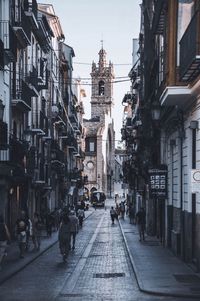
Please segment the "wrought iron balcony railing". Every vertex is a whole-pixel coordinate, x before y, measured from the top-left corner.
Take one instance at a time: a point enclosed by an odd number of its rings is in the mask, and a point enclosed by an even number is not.
[[[15,31],[17,38],[19,42],[18,45],[20,44],[22,48],[24,48],[31,44],[30,39],[31,41],[31,26],[27,16],[26,15],[23,9],[21,9],[21,20],[15,22],[13,28]]]
[[[24,3],[24,8],[26,16],[28,17],[32,25],[33,29],[38,29],[37,16],[38,12],[37,1],[35,0],[25,0]]]

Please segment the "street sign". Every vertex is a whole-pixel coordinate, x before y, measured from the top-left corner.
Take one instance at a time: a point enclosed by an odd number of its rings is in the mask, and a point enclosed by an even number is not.
[[[194,193],[200,193],[200,169],[192,169],[191,172],[191,192]]]
[[[166,198],[167,196],[167,169],[168,168],[165,167],[161,168],[149,169],[149,184],[150,196],[153,197],[162,198]]]

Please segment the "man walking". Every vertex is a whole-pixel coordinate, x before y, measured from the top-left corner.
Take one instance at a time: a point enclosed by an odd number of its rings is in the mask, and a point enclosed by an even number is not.
[[[145,240],[144,232],[145,230],[145,225],[146,221],[145,214],[146,216],[144,208],[142,206],[141,209],[137,212],[136,217],[136,222],[138,226],[139,235],[140,237],[139,241]]]
[[[69,220],[70,218],[70,249],[71,247],[71,239],[73,239],[72,244],[72,248],[74,251],[75,247],[76,235],[78,232],[78,219],[75,215],[75,211],[70,211]]]

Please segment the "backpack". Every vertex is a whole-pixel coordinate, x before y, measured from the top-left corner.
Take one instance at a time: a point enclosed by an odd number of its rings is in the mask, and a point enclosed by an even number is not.
[[[5,225],[4,223],[0,223],[0,241],[6,241],[7,239],[7,234],[6,230]]]

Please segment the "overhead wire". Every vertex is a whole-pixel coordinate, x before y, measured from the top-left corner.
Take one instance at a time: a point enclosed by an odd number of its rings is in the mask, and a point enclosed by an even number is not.
[[[26,76],[23,72],[19,72],[12,70],[7,69],[3,69],[2,71],[18,74],[20,76],[21,74],[22,78]],[[120,80],[116,80],[115,82],[115,80],[108,82],[111,84],[119,83],[123,82],[127,82],[131,80],[127,78],[129,77],[116,77],[119,78],[126,78],[128,79]],[[94,84],[86,82],[81,82],[80,86],[98,86],[98,84]],[[73,82],[73,80],[76,80],[80,78],[72,78],[71,81],[72,79],[71,83],[70,81],[66,81],[66,84],[76,85],[79,83]],[[34,76],[27,76],[32,79],[36,79],[38,77]],[[54,80],[54,83],[61,83],[60,81],[56,80]]]

